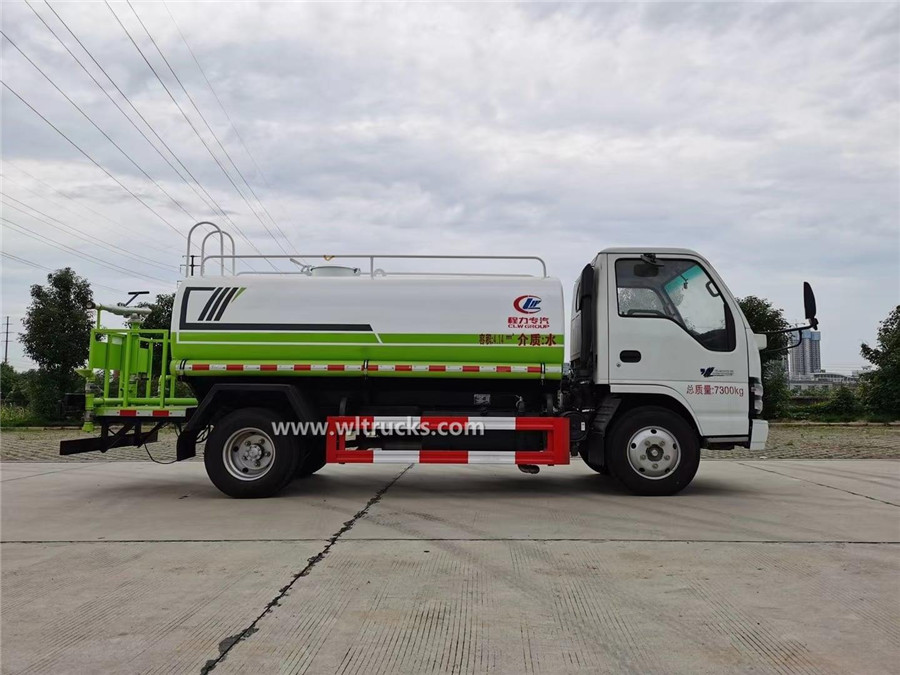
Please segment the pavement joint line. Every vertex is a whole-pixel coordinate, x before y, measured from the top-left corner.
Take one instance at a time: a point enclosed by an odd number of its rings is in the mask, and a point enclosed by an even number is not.
[[[792,479],[830,489],[871,500],[877,502],[896,507],[900,507],[900,504],[881,499],[867,495],[810,480],[808,479],[800,478],[761,467],[755,466],[742,461],[738,461],[739,464],[745,466]]]
[[[69,468],[65,468],[52,471],[48,471],[36,474],[32,474],[27,476],[22,476],[11,478],[0,479],[0,483],[11,482],[13,481],[31,478],[64,472],[72,471],[87,468],[92,465],[95,465],[99,462],[85,462],[82,466],[78,466]]]
[[[566,543],[575,542],[596,543],[705,544],[742,544],[845,545],[900,545],[900,540],[765,540],[743,539],[641,539],[619,538],[536,538],[514,537],[474,538],[443,538],[437,537],[415,538],[374,538],[358,538],[342,540],[344,544],[383,542],[505,542]],[[31,545],[66,544],[198,544],[289,543],[306,543],[331,540],[319,538],[295,538],[269,539],[180,539],[176,540],[162,539],[88,540],[2,540],[0,544]]]
[[[137,544],[218,543],[297,543],[326,542],[329,538],[317,537],[315,538],[287,538],[279,539],[265,538],[261,539],[255,538],[231,539],[97,539],[75,540],[0,540],[0,545],[5,544],[128,544],[133,543]]]
[[[314,556],[308,559],[307,565],[293,576],[289,582],[279,590],[278,594],[268,603],[260,614],[242,631],[219,642],[219,654],[216,658],[208,660],[200,671],[202,675],[206,675],[225,659],[234,646],[257,632],[257,624],[277,606],[300,578],[307,576],[318,563],[325,558],[337,541],[368,513],[369,509],[379,502],[384,495],[403,475],[413,468],[414,464],[409,464],[392,479],[375,493],[359,511],[328,539],[326,545]]]

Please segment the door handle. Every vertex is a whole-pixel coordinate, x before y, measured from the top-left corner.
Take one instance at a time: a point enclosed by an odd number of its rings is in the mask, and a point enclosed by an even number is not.
[[[620,361],[628,363],[636,363],[640,361],[642,356],[640,352],[636,350],[624,350],[620,352]]]

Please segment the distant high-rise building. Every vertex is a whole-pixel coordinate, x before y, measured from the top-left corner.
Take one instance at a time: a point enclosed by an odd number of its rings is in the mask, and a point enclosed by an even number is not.
[[[790,374],[793,379],[808,377],[822,370],[820,348],[821,332],[804,329],[801,333],[801,340],[799,346],[789,352],[790,356]]]

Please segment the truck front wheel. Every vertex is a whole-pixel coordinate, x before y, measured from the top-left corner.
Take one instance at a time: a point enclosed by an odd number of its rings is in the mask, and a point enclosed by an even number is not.
[[[690,424],[679,415],[665,408],[648,406],[630,410],[615,422],[607,444],[607,456],[612,473],[632,492],[643,495],[669,495],[677,493],[691,482],[699,466],[700,454],[699,438]]]
[[[281,416],[271,410],[260,408],[249,408],[233,411],[215,424],[206,443],[204,454],[204,461],[208,476],[215,486],[224,493],[235,498],[255,498],[273,496],[294,477],[299,457],[294,437],[286,435],[276,435],[273,431],[273,423],[283,422]]]

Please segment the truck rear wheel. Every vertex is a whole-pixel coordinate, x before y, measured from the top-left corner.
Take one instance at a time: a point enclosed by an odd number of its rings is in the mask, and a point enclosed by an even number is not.
[[[309,448],[307,452],[298,463],[296,469],[295,478],[301,478],[308,477],[324,467],[326,463],[325,449],[324,439],[318,438],[301,439],[301,444],[307,444]]]
[[[700,456],[699,438],[690,424],[679,415],[665,408],[648,406],[634,409],[624,414],[622,418],[615,422],[607,444],[607,455],[612,473],[632,492],[643,495],[669,495],[677,493],[690,483],[698,469]]]
[[[284,421],[276,412],[261,408],[247,408],[234,411],[215,424],[206,443],[204,454],[204,462],[209,478],[220,491],[234,498],[255,498],[272,496],[284,487],[293,477],[296,471],[299,455],[294,438],[286,435],[274,435],[272,424]]]

